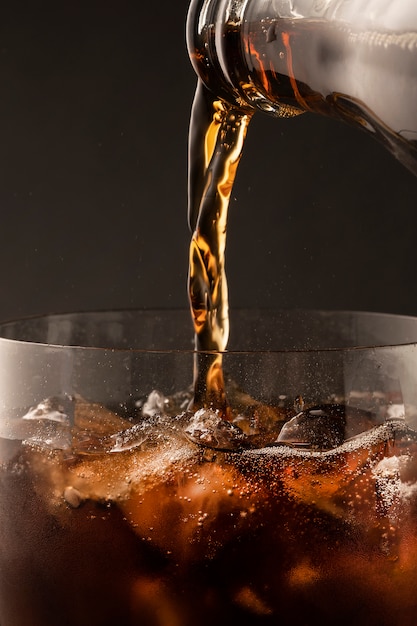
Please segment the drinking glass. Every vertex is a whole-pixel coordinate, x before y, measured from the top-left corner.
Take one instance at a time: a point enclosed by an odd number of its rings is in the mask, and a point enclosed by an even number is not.
[[[0,626],[225,626],[234,622],[248,626],[323,624],[414,626],[417,620],[417,318],[360,312],[280,311],[232,311],[230,347],[222,358],[229,412],[193,404],[193,379],[196,363],[189,312],[140,310],[67,314],[26,319],[0,324]]]

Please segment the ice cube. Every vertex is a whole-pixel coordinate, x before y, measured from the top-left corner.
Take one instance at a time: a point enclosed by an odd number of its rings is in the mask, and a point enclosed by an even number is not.
[[[167,401],[164,395],[160,392],[154,389],[149,395],[142,408],[142,415],[145,417],[153,417],[157,415],[164,415]]]
[[[345,425],[345,410],[343,406],[339,405],[323,405],[313,407],[299,413],[286,423],[283,427],[277,439],[278,443],[287,443],[296,446],[308,448],[323,449],[330,449],[338,446],[344,441]]]
[[[53,397],[44,399],[35,406],[31,407],[24,415],[10,418],[5,418],[1,420],[0,436],[8,439],[21,440],[25,445],[29,443],[48,448],[66,450],[71,446],[71,436],[70,431],[73,413],[74,398],[66,395],[62,397]]]
[[[43,419],[67,424],[69,423],[70,417],[73,413],[73,406],[74,398],[71,396],[66,396],[63,398],[55,397],[47,398],[34,407],[31,407],[27,413],[21,418],[24,420],[41,420]]]
[[[400,467],[404,460],[397,456],[384,457],[372,470],[372,474],[375,480],[375,490],[378,508],[381,515],[389,517],[391,523],[395,523],[399,510],[401,499],[402,483],[400,475]]]
[[[326,450],[334,448],[342,444],[345,440],[349,439],[369,430],[379,424],[378,416],[368,411],[342,404],[324,404],[311,407],[300,412],[284,425],[276,441],[278,443],[284,443],[299,447]]]
[[[246,436],[238,426],[221,418],[218,411],[202,408],[197,411],[192,416],[189,422],[184,429],[185,436],[193,442],[208,447],[223,450],[234,450],[242,446],[246,440]]]
[[[137,424],[128,429],[111,436],[113,444],[109,452],[121,452],[134,449],[145,443],[150,435],[151,426],[148,422],[144,424]]]
[[[146,443],[146,448],[153,447],[160,444],[165,441],[170,441],[180,435],[184,440],[182,427],[183,423],[186,418],[186,413],[182,413],[173,415],[153,410],[156,407],[167,406],[167,400],[160,392],[154,391],[149,396],[146,410],[147,416],[143,418],[140,422],[131,426],[125,430],[121,430],[110,437],[113,443],[110,452],[121,452],[134,449],[140,447],[144,448]]]
[[[197,456],[196,447],[191,445],[179,428],[167,425],[168,418],[156,423],[152,420],[142,425],[136,425],[119,433],[115,433],[101,441],[101,452],[78,455],[67,472],[63,481],[65,488],[71,487],[79,492],[83,499],[103,501],[123,500],[128,497],[132,490],[139,495],[150,488],[154,483],[165,482],[174,468],[182,467]]]
[[[405,407],[403,403],[392,403],[387,409],[386,419],[389,420],[405,420]]]

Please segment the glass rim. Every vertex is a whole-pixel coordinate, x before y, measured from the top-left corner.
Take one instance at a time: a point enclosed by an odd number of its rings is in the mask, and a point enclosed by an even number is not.
[[[417,316],[405,314],[362,310],[336,309],[252,307],[233,307],[230,312],[233,319],[233,314],[241,315],[247,313],[255,314],[294,315],[330,316],[339,317],[350,315],[365,318],[402,320],[416,321],[416,339],[400,342],[374,343],[337,347],[287,348],[227,349],[223,351],[213,350],[198,350],[194,347],[186,348],[171,348],[161,349],[155,348],[117,347],[58,343],[6,337],[2,336],[5,328],[21,323],[27,323],[51,319],[88,317],[92,319],[97,316],[132,314],[144,314],[165,315],[170,313],[189,314],[190,334],[190,340],[194,335],[191,314],[188,308],[182,307],[171,307],[167,308],[159,307],[125,307],[121,308],[81,310],[36,314],[0,320],[0,345],[21,345],[60,350],[89,351],[134,354],[176,355],[215,354],[227,355],[300,354],[347,352],[353,352],[405,347],[410,346],[417,346]]]

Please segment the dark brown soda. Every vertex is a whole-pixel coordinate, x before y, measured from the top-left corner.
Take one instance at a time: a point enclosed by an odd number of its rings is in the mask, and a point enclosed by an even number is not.
[[[417,479],[416,442],[407,427],[379,425],[354,443],[346,442],[336,449],[302,451],[282,445],[228,452],[201,448],[180,437],[171,443],[172,462],[165,459],[168,447],[88,455],[41,449],[33,445],[1,442],[11,459],[0,466],[2,505],[0,512],[0,569],[2,589],[0,616],[1,626],[111,626],[185,626],[239,623],[247,626],[304,625],[412,626],[417,610],[414,581],[417,575],[417,543],[415,534],[417,498],[412,488]],[[157,462],[158,472],[149,471]]]

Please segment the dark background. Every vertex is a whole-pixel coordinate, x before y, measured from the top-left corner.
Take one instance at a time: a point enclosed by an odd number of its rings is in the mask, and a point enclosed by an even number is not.
[[[59,311],[147,306],[187,306],[186,283],[189,232],[186,217],[187,124],[196,81],[184,47],[187,0],[133,1],[62,1],[54,4],[32,1],[0,9],[0,206],[2,221],[0,233],[0,318]],[[227,261],[231,306],[244,305],[364,309],[417,314],[415,271],[417,256],[415,232],[417,180],[366,134],[308,113],[294,120],[278,120],[258,114],[252,122],[230,209]]]

